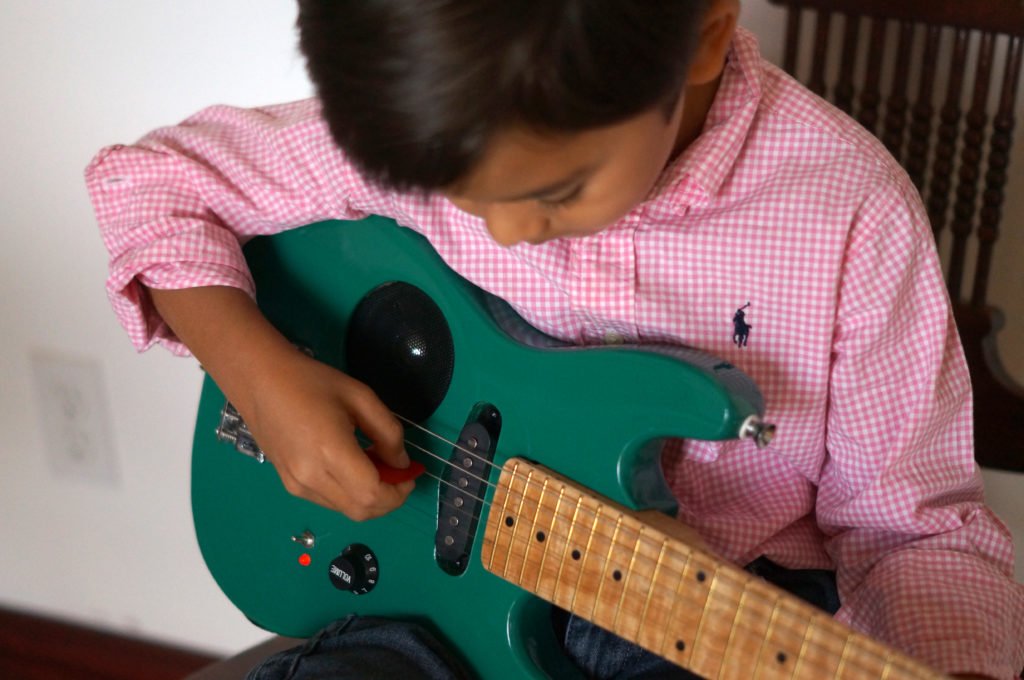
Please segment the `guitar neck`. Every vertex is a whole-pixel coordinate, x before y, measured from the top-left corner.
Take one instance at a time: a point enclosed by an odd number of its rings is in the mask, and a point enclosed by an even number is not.
[[[647,521],[638,513],[597,495],[548,470],[515,458],[508,460],[502,471],[487,521],[482,553],[483,566],[489,571],[542,598],[702,676],[710,678],[884,678],[888,680],[944,677],[913,659],[847,627],[820,610],[757,577],[702,550],[665,523]]]

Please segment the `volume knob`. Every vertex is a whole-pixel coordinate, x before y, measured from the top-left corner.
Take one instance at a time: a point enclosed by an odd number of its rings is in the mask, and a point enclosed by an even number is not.
[[[347,547],[329,565],[329,575],[332,585],[340,590],[352,592],[357,595],[366,594],[376,586],[379,578],[379,568],[376,556],[365,544],[352,544]]]

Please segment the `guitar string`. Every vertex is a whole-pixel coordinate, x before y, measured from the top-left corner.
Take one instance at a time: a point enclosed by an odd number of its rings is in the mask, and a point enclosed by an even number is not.
[[[398,413],[391,412],[398,418],[409,425],[451,446],[458,451],[465,453],[496,470],[500,470],[502,466],[496,464],[474,451],[466,448],[456,442],[453,442],[438,433],[434,432],[414,421]],[[494,485],[479,477],[475,477],[493,487]]]
[[[739,601],[735,601],[733,597],[724,595],[719,590],[718,601],[721,602],[723,597],[729,597],[729,605],[734,605],[738,616],[744,597],[753,602],[762,604],[772,609],[773,615],[766,630],[762,630],[747,622],[747,619],[735,618],[731,626],[745,631],[766,642],[773,629],[774,614],[778,611],[779,598],[765,598],[759,592],[746,590],[746,582],[738,582],[727,573],[715,569],[712,578],[716,577],[731,580],[733,586],[742,588]],[[810,619],[802,619],[806,624],[800,643],[800,650],[795,653],[797,662],[810,670],[817,670],[827,674],[836,669],[818,662],[806,660],[806,650],[811,649],[824,652],[826,656],[835,655],[834,649],[807,637],[811,632],[811,628],[817,624],[812,615]],[[681,598],[684,604],[688,604],[701,611],[709,607],[707,597],[703,599],[689,588],[680,588],[686,575],[681,570],[678,574],[675,585],[665,586],[663,582],[651,580],[650,587],[654,589],[654,596],[668,594],[670,598]],[[881,664],[883,670],[887,668],[901,670],[897,660],[880,654],[869,648],[862,651],[863,655],[872,657]],[[530,548],[533,544],[529,535],[517,536],[515,531],[510,541],[510,550],[514,544],[522,544],[524,566],[529,563],[527,556]],[[857,669],[869,674],[877,674],[881,669],[865,667],[866,659],[862,662],[854,658],[846,658],[844,663],[852,669]],[[669,546],[676,558],[685,562],[689,560],[689,555]],[[590,532],[609,540],[609,555],[614,544],[608,535],[598,531]],[[641,540],[654,541],[652,537],[644,537],[641,532],[636,532],[636,544],[639,545]],[[653,561],[634,549],[633,554],[637,560]],[[417,506],[416,511],[425,516],[431,516],[431,512]],[[532,591],[539,594],[540,573]],[[444,480],[430,473],[424,473],[445,484]],[[589,616],[584,618],[593,619],[597,601]],[[557,606],[553,596],[547,600]],[[610,558],[602,557],[603,562],[611,562]],[[598,571],[607,572],[606,565]],[[521,579],[518,585],[526,586]],[[570,544],[567,539],[565,543],[567,548]],[[777,645],[772,651],[779,650]],[[513,496],[511,489],[508,495]],[[793,672],[797,669],[794,665]]]
[[[799,650],[794,653],[795,646],[790,645],[792,638],[790,633],[784,633],[786,643],[773,645],[771,651],[784,653],[783,662],[792,655],[798,663],[808,669],[820,671],[824,677],[837,669],[824,663],[830,658],[839,658],[840,663],[852,670],[859,670],[871,676],[892,671],[907,672],[906,661],[893,657],[891,652],[879,652],[863,642],[871,639],[861,636],[860,657],[846,657],[850,641],[857,635],[855,631],[843,629],[831,616],[814,608],[809,616],[791,610],[790,614],[799,616],[799,621],[804,624],[799,642]],[[774,612],[781,611],[780,605],[785,603],[778,596],[786,597],[786,593],[778,593],[773,598],[770,590],[766,593],[748,589],[748,585],[755,582],[756,576],[743,571],[733,565],[736,574],[711,563],[706,569],[705,578],[714,584],[716,580],[724,585],[732,586],[732,591],[717,589],[715,603],[726,604],[735,615],[729,627],[746,631],[766,643],[771,634],[779,629],[773,627],[775,619],[774,614],[769,620],[769,625],[765,628],[755,626],[749,617],[739,618],[745,596],[748,603],[764,605]],[[595,555],[601,561],[588,571],[582,562],[577,584],[586,572],[607,574],[613,562],[612,553],[616,545],[623,547],[641,560],[655,565],[659,562],[646,557],[638,548],[643,540],[652,550],[660,546],[654,537],[644,535],[642,531],[626,526],[623,539],[618,540],[598,529],[591,530],[588,537],[583,537],[589,546],[592,536],[600,536],[608,542],[607,554],[604,550],[587,551],[587,555]],[[662,595],[671,600],[676,598],[702,612],[710,610],[713,584],[702,598],[701,593],[689,588],[681,588],[687,578],[685,565],[677,574],[676,584],[669,586],[650,577],[648,588],[653,590],[654,596]],[[530,563],[529,555],[533,542],[532,530],[521,533],[512,529],[507,552],[512,555],[515,547],[522,547],[521,559],[524,567]],[[698,550],[686,551],[668,544],[673,557],[687,565]],[[555,518],[560,516],[571,524],[574,520],[555,514],[552,523],[552,535],[557,535],[564,540],[564,553],[573,543],[567,540],[569,535],[560,535],[561,527],[556,528]],[[580,614],[589,620],[594,620],[599,602],[595,599],[588,616],[583,610]],[[515,506],[520,498],[510,482],[507,493]],[[806,650],[817,650],[822,661],[807,658]],[[842,651],[837,653],[835,647],[827,645],[830,639],[843,643]],[[539,594],[542,574],[538,573],[532,591]],[[822,640],[811,636],[815,628],[827,634]],[[619,518],[623,515],[613,508],[618,515],[608,514],[609,521]],[[629,537],[633,537],[634,549],[625,548]],[[539,504],[534,514],[533,527],[537,526],[537,518],[540,508]],[[520,477],[524,487],[529,485],[530,479]],[[677,609],[670,609],[670,620],[682,622],[671,616]],[[520,587],[527,587],[527,582],[519,578]],[[701,640],[699,633],[692,643],[697,643]],[[523,513],[522,522],[531,522]],[[798,667],[793,666],[790,672],[794,674]],[[540,549],[546,555],[547,547]],[[549,600],[554,602],[554,592]],[[660,649],[663,653],[665,639]],[[624,590],[628,581],[624,581]],[[838,625],[839,631],[833,630]],[[875,665],[868,665],[873,660]],[[710,555],[704,556],[713,560]]]
[[[451,446],[456,450],[466,454],[493,468],[501,470],[501,466],[485,459],[477,453],[458,444],[439,434],[428,429],[401,415],[396,413],[395,416],[423,432]],[[466,473],[463,469],[456,464],[405,438],[406,443],[436,459],[443,464]],[[881,655],[868,648],[864,653],[874,657],[885,666],[893,666],[894,662],[887,656]],[[479,502],[482,507],[493,507],[493,503],[482,497],[477,496],[462,489],[457,489],[468,496]],[[590,533],[607,540],[609,544],[609,556],[616,543],[613,538],[597,530]],[[777,601],[767,599],[754,592],[752,599],[757,599],[762,603],[774,608]],[[472,473],[467,473],[490,488],[497,488],[497,484],[491,482]],[[578,509],[597,518],[599,514],[599,509],[595,511],[584,506],[578,506]],[[804,647],[814,647],[827,652],[832,651],[807,639]],[[427,471],[428,476],[450,486],[454,485]],[[755,633],[760,633],[747,625],[738,622],[734,625]],[[530,537],[522,539],[526,547],[523,558],[529,552]],[[845,663],[853,667],[861,665],[855,660],[846,659]],[[637,555],[639,559],[649,563],[657,563],[643,555]],[[539,483],[528,479],[524,479],[524,489],[530,485]],[[457,512],[461,512],[465,516],[468,512],[455,507],[450,504],[445,504]],[[430,511],[419,508],[416,510],[427,516],[431,515]],[[471,519],[479,520],[483,517],[482,513],[478,515],[470,515]],[[732,584],[746,590],[743,582]],[[508,495],[515,495],[509,483],[508,488]],[[802,650],[798,655],[801,661],[805,661]],[[805,638],[810,631],[810,626],[814,623],[812,621],[805,632]],[[721,575],[720,571],[716,568],[713,577]],[[520,495],[517,500],[525,499],[526,495]],[[693,602],[698,606],[704,606],[698,601]],[[540,509],[540,504],[538,504],[537,513]],[[607,562],[607,558],[602,558]],[[685,589],[688,594],[689,589]]]
[[[712,564],[707,569],[704,576],[713,584],[716,580],[733,588],[734,592],[717,590],[715,602],[729,605],[736,615],[730,627],[747,631],[766,643],[773,630],[775,617],[770,618],[768,628],[755,627],[747,618],[738,618],[745,596],[748,602],[766,606],[775,612],[779,610],[780,602],[779,596],[771,597],[754,590],[748,590],[747,585],[759,577],[736,568],[736,574]],[[797,661],[806,667],[823,673],[822,677],[835,671],[833,667],[806,658],[806,650],[811,649],[824,653],[825,659],[838,656],[835,648],[828,645],[828,638],[819,640],[810,637],[814,627],[828,634],[828,625],[837,623],[832,617],[815,609],[809,617],[801,616],[800,621],[805,624],[799,643],[800,649],[795,654]],[[871,676],[890,670],[907,671],[905,664],[898,658],[892,658],[891,653],[880,653],[869,647],[862,647],[860,658],[846,657],[846,648],[856,631],[841,630],[837,632],[831,631],[831,638],[844,643],[843,651],[838,654],[842,663],[851,669],[860,670]],[[707,611],[711,604],[712,587],[703,597],[691,588],[681,588],[687,577],[685,572],[694,552],[702,552],[698,550],[690,552],[668,545],[671,556],[685,565],[678,573],[675,585],[668,586],[651,578],[648,583],[655,595],[667,595],[669,599],[679,598],[699,611]],[[596,555],[600,563],[589,569],[581,562],[577,585],[586,572],[607,574],[612,561],[612,553],[616,544],[624,547],[628,540],[617,540],[598,529],[589,532],[582,540],[589,545],[591,536],[597,535],[605,539],[609,546],[606,554],[604,550],[590,551],[586,554]],[[638,552],[642,540],[654,550],[660,545],[653,536],[644,536],[642,531],[626,527],[624,538],[634,537],[634,549],[624,548],[641,560],[656,564],[658,560],[653,560]],[[507,552],[512,554],[515,547],[523,548],[521,553],[524,566],[530,563],[529,555],[533,542],[531,532],[518,532],[512,529]],[[561,528],[553,529],[551,535],[558,535],[563,539],[565,552],[573,544],[567,539],[569,535],[560,535]],[[774,646],[773,651],[784,651],[789,658],[792,648],[786,649],[790,635],[786,634],[787,644]],[[598,603],[595,598],[589,615],[581,614],[590,621],[594,619]],[[539,593],[542,574],[538,573],[532,591]],[[516,505],[515,491],[510,483],[507,494],[512,498],[511,505]],[[868,657],[872,657],[881,667],[865,667],[869,661]],[[670,612],[670,620],[679,621],[671,616],[678,608],[674,606]],[[608,514],[608,521],[617,519],[616,515]],[[527,587],[527,583],[520,578],[520,587]],[[524,485],[528,485],[530,480],[522,479]],[[694,643],[701,641],[698,633]],[[522,521],[529,524],[529,519],[523,517]],[[742,572],[747,578],[737,578]],[[532,526],[536,526],[536,512]],[[553,593],[549,601],[555,601]],[[563,520],[574,521],[562,516]],[[666,641],[663,637],[662,650]],[[552,520],[552,528],[557,523]],[[546,553],[547,547],[540,549]],[[795,666],[790,673],[797,671]],[[862,637],[863,641],[871,639]],[[800,612],[789,612],[796,615]]]
[[[496,470],[502,470],[500,466],[486,459],[477,453],[432,431],[405,417],[400,414],[393,414],[403,421],[425,433],[449,445],[454,449],[467,455]],[[472,477],[486,486],[496,489],[498,485],[466,470],[454,463],[408,439],[404,439],[405,443],[448,466]],[[493,506],[493,504],[482,497],[460,488],[441,477],[427,471],[426,475],[468,496],[476,501],[483,507]],[[482,518],[482,514],[472,514],[464,508],[456,506],[442,499],[438,504],[446,506],[454,512],[478,521]],[[598,530],[590,532],[592,536],[596,534],[607,541],[609,545],[608,556],[600,558],[606,563],[611,562],[610,558],[612,550],[617,544],[614,538],[603,534]],[[525,545],[524,558],[524,566],[526,565],[529,548],[532,544],[529,536],[520,539]],[[640,560],[650,563],[657,564],[658,563],[633,549],[634,560]],[[765,637],[768,631],[763,634],[738,620],[734,625]],[[599,510],[592,510],[584,506],[577,505],[577,509],[592,515],[596,519],[599,514]],[[416,511],[423,516],[429,517],[434,514],[428,509],[416,506]],[[753,593],[756,597],[769,606],[774,607],[776,602],[766,600]],[[650,586],[665,591],[665,588],[656,583],[652,583]],[[693,600],[692,604],[701,607],[705,606],[698,600]],[[678,587],[667,589],[679,595]],[[512,489],[510,483],[507,494],[511,495],[515,493]],[[685,589],[687,599],[691,599],[689,589]],[[535,517],[542,508],[538,502]],[[636,542],[638,546],[642,535],[638,533]],[[528,486],[532,481],[525,478],[524,483]],[[882,661],[887,661],[883,657],[873,654]],[[510,541],[516,541],[515,531]],[[746,593],[745,584],[736,584],[742,586]],[[683,575],[680,573],[679,577],[681,582]],[[603,570],[607,572],[607,563]],[[567,547],[570,541],[565,540]],[[519,498],[525,499],[525,494]],[[739,610],[740,602],[737,606],[737,611]],[[533,524],[536,525],[536,517]],[[716,577],[719,571],[716,569]],[[811,624],[809,622],[808,631]]]
[[[484,497],[478,496],[435,474],[427,470],[423,474],[467,496],[483,506],[490,505]],[[448,501],[442,495],[438,503],[471,520],[480,521],[483,517],[483,513],[476,514],[462,506],[455,505],[453,501]],[[461,469],[456,465],[446,460],[441,456],[434,453],[410,440],[405,439],[406,443],[456,470]],[[472,474],[474,478],[494,487],[494,485]]]
[[[398,414],[394,414],[400,419],[425,433],[451,446],[456,450],[466,454],[493,468],[500,470],[501,466],[485,459],[477,453],[458,444],[441,435]],[[469,473],[458,465],[406,438],[405,443],[409,444],[416,449],[439,461],[443,464],[467,474],[489,487],[496,489],[498,485],[474,474]],[[450,482],[428,471],[424,474],[463,493],[479,503],[482,508],[493,507],[493,502],[457,487]],[[751,593],[746,590],[745,583],[739,582],[731,585],[742,588],[744,592],[748,592],[749,597],[769,606],[775,608],[777,601],[766,598],[755,592]],[[456,507],[449,503],[442,501],[441,505],[446,505],[453,510],[467,516],[472,520],[481,520],[484,513],[470,515],[465,509]],[[596,530],[591,532],[609,543],[609,555],[617,543],[613,537]],[[865,653],[874,657],[885,665],[889,665],[893,662],[886,656],[881,655],[868,648]],[[599,509],[595,510],[584,506],[577,506],[579,510],[596,518],[599,516]],[[530,535],[520,539],[525,546],[524,555],[524,562],[532,544]],[[525,494],[514,493],[511,483],[507,487],[507,493],[516,500],[525,499]],[[653,560],[642,554],[637,554],[634,549],[637,560],[641,560],[650,564],[657,564],[657,560]],[[734,625],[754,633],[759,633],[759,631],[741,622],[738,622]],[[691,604],[703,607],[701,602],[690,597],[690,589],[684,589],[687,598],[692,600]],[[676,588],[669,588],[661,587],[657,584],[651,583],[652,587],[660,588],[661,592],[678,590]],[[828,652],[832,651],[808,640],[809,645]],[[535,485],[540,482],[523,479],[524,489],[531,484]],[[855,659],[846,659],[847,665],[860,666]],[[429,511],[417,507],[417,511],[429,516]],[[810,632],[810,628],[814,621],[810,621],[804,635]],[[715,567],[715,575],[720,575],[720,571]],[[539,513],[540,509],[539,502],[535,514]],[[642,537],[638,533],[637,545]],[[610,562],[609,558],[601,557],[606,562]],[[762,637],[768,635],[766,630]],[[566,547],[570,544],[566,539]],[[802,652],[798,656],[803,657]],[[724,574],[728,578],[729,574]],[[860,670],[870,670],[862,668]]]
[[[835,651],[820,643],[815,642],[807,637],[816,622],[812,618],[807,623],[801,643],[801,649],[796,653],[797,663],[813,670],[818,670],[824,672],[831,672],[835,670],[830,666],[826,667],[819,662],[812,661],[808,662],[806,656],[806,649],[814,649],[824,652],[828,655],[834,655]],[[685,601],[697,608],[704,610],[707,606],[707,598],[701,600],[699,596],[688,588],[680,589],[685,574],[679,572],[676,586],[666,587],[660,583],[652,583],[651,587],[655,589],[655,595],[668,593],[669,597],[680,597]],[[747,631],[755,636],[766,640],[771,628],[764,631],[754,627],[743,619],[735,619],[732,626]],[[861,653],[873,657],[882,664],[883,669],[901,668],[894,659],[879,654],[871,649],[866,649]],[[755,592],[752,594],[747,591],[743,582],[733,582],[734,586],[742,587],[751,600],[756,600],[776,610],[778,601],[765,598]],[[862,663],[855,658],[845,658],[844,665],[874,674],[879,671],[874,668],[865,668]],[[529,535],[516,538],[515,531],[511,540],[524,544],[524,567],[527,563],[526,556],[532,543]],[[433,511],[413,504],[408,504],[419,514],[425,517],[437,517]],[[616,542],[610,536],[596,530],[590,533],[608,540],[609,546],[609,555]],[[443,484],[452,484],[432,473],[423,473]],[[634,551],[635,558],[650,563],[655,562],[643,555]],[[466,511],[450,504],[441,502],[456,511],[466,515]],[[431,452],[424,451],[429,455],[440,460],[446,464],[451,464]],[[724,574],[716,569],[712,578],[720,577]],[[494,505],[488,501],[478,498],[483,505]],[[590,512],[597,518],[598,513],[584,507],[583,510]],[[637,545],[644,537],[637,531]],[[675,550],[676,556],[683,555],[689,558],[686,554]],[[515,497],[516,493],[509,488],[509,495]],[[602,561],[611,562],[609,558],[601,556]],[[741,603],[735,603],[738,614]],[[481,516],[473,515],[472,519],[480,519]],[[524,479],[524,484],[530,484],[529,480]],[[797,671],[797,666],[793,666],[793,672]],[[411,442],[414,447],[423,449]],[[590,618],[594,618],[592,609]],[[602,571],[607,572],[607,565]],[[567,547],[570,541],[565,540]],[[725,574],[725,578],[729,578],[729,574]],[[648,537],[648,541],[654,540]],[[521,580],[519,586],[523,585]]]

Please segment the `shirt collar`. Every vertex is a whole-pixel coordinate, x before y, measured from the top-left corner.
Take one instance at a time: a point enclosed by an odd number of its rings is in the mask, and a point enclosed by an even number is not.
[[[680,156],[666,168],[650,195],[653,202],[665,201],[683,207],[716,195],[735,166],[754,119],[763,92],[764,74],[758,43],[753,34],[742,28],[738,28],[727,57],[719,87],[700,134]]]

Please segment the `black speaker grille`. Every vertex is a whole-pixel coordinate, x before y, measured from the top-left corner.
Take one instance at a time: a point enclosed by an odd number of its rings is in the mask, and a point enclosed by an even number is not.
[[[389,282],[371,291],[359,302],[349,322],[346,343],[347,369],[350,375],[368,384],[391,410],[415,421],[423,420],[433,413],[447,394],[454,367],[454,347],[450,329],[440,308],[425,292],[413,285],[403,282]]]

